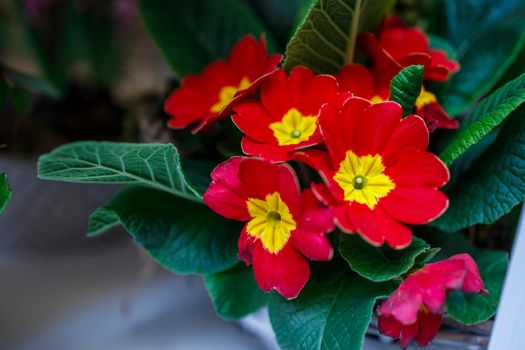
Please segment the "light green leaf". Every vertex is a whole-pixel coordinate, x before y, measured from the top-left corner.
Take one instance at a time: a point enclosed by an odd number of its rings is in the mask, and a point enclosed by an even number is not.
[[[449,208],[440,218],[429,224],[442,230],[452,232],[480,223],[489,224],[497,220],[525,199],[525,107],[519,107],[512,115],[502,128],[495,142],[483,156],[477,159],[466,173],[451,187],[447,191],[450,201]]]
[[[456,50],[461,67],[460,71],[451,77],[446,93],[440,97],[440,101],[449,114],[455,115],[465,112],[482,96],[490,91],[516,59],[525,43],[525,34],[523,30],[525,23],[525,3],[521,0],[448,0],[440,2],[444,8],[444,14],[439,17],[439,26],[442,31],[442,36],[451,42]]]
[[[168,270],[183,274],[195,273],[208,274],[216,273],[232,267],[237,263],[237,241],[242,228],[240,223],[226,219],[214,213],[205,206],[157,190],[141,187],[131,187],[121,191],[104,210],[113,214],[133,237],[136,244],[141,246],[159,263]]]
[[[231,269],[211,275],[204,276],[205,285],[212,300],[216,311],[219,316],[228,319],[237,319],[256,311],[265,305],[268,300],[268,294],[262,291],[256,283],[251,266],[247,267],[244,263],[240,263]]]
[[[330,283],[320,284],[310,282],[296,299],[288,301],[274,293],[270,299],[270,319],[281,349],[286,350],[331,350],[335,349],[356,350],[362,350],[364,337],[370,322],[375,302],[378,297],[387,297],[395,288],[395,284],[389,282],[379,283],[374,283],[355,275],[345,275],[344,277]]]
[[[12,193],[8,183],[7,176],[6,174],[0,173],[0,213],[2,213],[5,209],[7,205],[10,200]]]
[[[391,11],[395,2],[394,0],[317,0],[292,38],[287,47],[284,64],[284,69],[289,70],[298,65],[303,65],[318,73],[334,74],[345,65],[353,62],[356,40],[359,33],[373,30],[377,27],[384,16]]]
[[[171,144],[141,144],[85,141],[68,144],[60,147],[50,153],[40,157],[38,164],[38,175],[41,179],[71,182],[118,184],[134,184],[146,186],[162,190],[193,201],[202,202],[202,196],[187,179],[182,170],[178,150]]]
[[[471,325],[483,322],[491,318],[496,312],[501,294],[508,263],[507,253],[500,251],[483,250],[473,256],[479,268],[481,276],[485,283],[485,287],[489,293],[485,295],[473,294],[456,291],[449,294],[447,298],[446,310],[450,316],[459,322],[466,325]]]
[[[522,75],[501,87],[481,102],[469,116],[467,120],[461,127],[456,138],[452,142],[441,154],[440,157],[445,164],[449,165],[471,146],[475,144],[488,134],[491,130],[502,122],[517,108],[525,101],[525,74]]]
[[[372,246],[364,241],[357,235],[341,234],[339,249],[342,256],[348,263],[351,269],[363,277],[375,282],[381,282],[390,280],[396,278],[409,271],[414,265],[417,257],[430,249],[430,246],[421,239],[414,237],[411,245],[404,249],[400,250],[396,250],[385,246],[380,248]]]
[[[242,1],[234,0],[174,0],[140,0],[139,6],[142,17],[146,27],[156,44],[176,74],[181,77],[191,73],[199,73],[205,65],[218,58],[226,58],[230,50],[238,39],[248,32],[257,36],[265,32],[269,47],[274,49],[275,43],[260,21]]]
[[[92,237],[97,236],[104,233],[111,228],[120,224],[119,217],[111,210],[104,208],[97,208],[91,215],[89,219],[88,226],[88,231],[87,236]]]
[[[391,91],[391,100],[400,104],[403,109],[403,116],[406,116],[412,113],[415,103],[420,92],[423,81],[423,73],[424,67],[420,65],[412,65],[402,69],[391,81],[390,85]]]

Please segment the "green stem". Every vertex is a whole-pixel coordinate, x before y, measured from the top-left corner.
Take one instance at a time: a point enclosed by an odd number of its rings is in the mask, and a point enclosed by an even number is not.
[[[349,39],[349,43],[347,51],[347,64],[351,64],[353,62],[355,50],[356,41],[358,32],[359,20],[360,9],[362,0],[356,0],[355,5],[352,21],[351,30]]]

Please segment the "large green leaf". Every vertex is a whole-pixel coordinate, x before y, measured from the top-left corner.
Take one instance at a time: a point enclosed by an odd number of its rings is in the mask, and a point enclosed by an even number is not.
[[[521,0],[449,0],[440,2],[444,7],[445,13],[439,17],[440,25],[443,31],[442,35],[455,47],[461,67],[460,71],[452,77],[447,90],[440,100],[448,112],[454,115],[464,112],[480,97],[490,91],[518,56],[525,42],[525,36],[523,30],[525,23],[525,3]]]
[[[361,350],[365,334],[370,322],[375,302],[378,297],[388,296],[395,288],[395,284],[388,282],[374,283],[355,275],[346,275],[341,278],[330,283],[320,284],[310,282],[296,299],[288,301],[278,295],[274,294],[270,300],[270,319],[281,349],[286,350],[330,350],[334,349]]]
[[[395,2],[394,0],[317,0],[287,46],[284,68],[288,70],[298,65],[302,65],[310,68],[317,73],[335,73],[346,64],[353,62],[357,35],[362,32],[374,30],[386,14],[390,12]]]
[[[240,223],[226,219],[214,213],[204,205],[191,202],[164,192],[142,187],[131,187],[121,191],[109,205],[105,208],[106,212],[112,212],[114,217],[117,217],[126,230],[133,236],[135,243],[141,246],[158,262],[166,268],[177,273],[197,273],[208,274],[220,272],[231,267],[237,263],[237,241],[242,227]]]
[[[11,197],[12,193],[11,188],[10,190],[6,174],[1,173],[0,176],[0,213],[2,213],[7,205]]]
[[[402,69],[390,82],[391,94],[391,100],[399,103],[403,109],[403,116],[406,116],[412,113],[415,103],[420,92],[423,81],[423,71],[424,67],[420,65],[412,65]]]
[[[120,224],[120,220],[118,216],[111,210],[102,207],[95,210],[91,215],[89,219],[87,236],[92,237],[97,236],[105,232],[111,228]]]
[[[521,107],[513,113],[499,134],[495,142],[484,155],[476,160],[471,167],[452,187],[447,190],[450,200],[450,206],[444,214],[430,225],[445,231],[453,232],[479,223],[490,224],[505,214],[525,199],[525,108]]]
[[[228,319],[237,319],[253,312],[264,306],[268,300],[268,294],[262,291],[258,286],[255,281],[251,267],[247,267],[244,263],[240,263],[231,269],[211,275],[204,276],[205,285],[212,300],[217,314]]]
[[[396,250],[385,246],[380,248],[372,246],[364,241],[357,235],[342,234],[339,249],[342,256],[348,263],[353,271],[370,280],[377,282],[387,281],[394,278],[398,277],[407,272],[414,266],[417,257],[430,249],[430,246],[420,239],[414,237],[411,245],[404,249],[400,250]]]
[[[499,251],[490,251],[486,250],[473,255],[480,269],[480,273],[485,283],[485,288],[490,292],[486,295],[464,293],[456,291],[449,294],[447,298],[446,311],[455,319],[462,324],[471,325],[486,321],[494,315],[497,309],[503,285],[508,263],[507,253]]]
[[[38,164],[38,175],[41,179],[71,182],[120,184],[137,184],[154,188],[168,192],[193,201],[201,201],[201,195],[187,179],[183,173],[177,149],[171,144],[140,144],[105,142],[95,142],[88,141],[73,143],[59,147],[50,153],[40,157]]]
[[[475,144],[488,134],[492,129],[498,125],[525,101],[525,74],[522,75],[501,87],[481,102],[469,116],[465,123],[462,125],[455,138],[447,148],[441,153],[440,158],[449,166],[451,163],[471,146]]]
[[[240,37],[247,33],[257,35],[267,32],[260,21],[242,1],[234,0],[140,0],[140,9],[143,20],[151,36],[176,74],[183,76],[201,71],[205,65],[218,58],[226,58],[230,49]],[[266,33],[267,40],[271,48],[275,47],[273,39]]]

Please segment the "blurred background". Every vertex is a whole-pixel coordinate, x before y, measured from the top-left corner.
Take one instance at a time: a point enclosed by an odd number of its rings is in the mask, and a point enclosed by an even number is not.
[[[89,215],[97,208],[106,204],[119,189],[113,186],[81,185],[40,181],[36,176],[37,157],[62,144],[78,140],[106,140],[136,142],[174,142],[194,158],[205,153],[231,150],[232,145],[214,143],[214,133],[233,133],[228,129],[211,131],[206,138],[190,135],[189,131],[170,131],[164,126],[167,118],[162,109],[164,99],[178,84],[178,77],[154,44],[145,27],[136,0],[0,0],[0,172],[7,172],[14,195],[0,220],[0,349],[18,350],[165,349],[276,349],[264,312],[239,323],[225,321],[216,316],[200,277],[185,277],[166,272],[136,247],[122,229],[116,228],[108,234],[88,239],[85,235]],[[283,52],[289,36],[301,15],[309,6],[310,0],[261,0],[245,0],[246,7],[261,16],[263,23],[272,28],[275,40],[270,50]],[[364,348],[369,350],[397,348],[370,337]],[[421,1],[400,1],[409,9],[404,13],[418,17]],[[513,234],[499,236],[498,245],[509,246]],[[276,6],[281,10],[270,12],[266,9]],[[512,221],[517,221],[517,210]]]

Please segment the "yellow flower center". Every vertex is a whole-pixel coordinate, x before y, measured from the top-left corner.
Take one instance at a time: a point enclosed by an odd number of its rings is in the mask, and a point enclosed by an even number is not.
[[[374,104],[380,103],[385,101],[382,97],[378,95],[374,95],[371,99],[370,101],[373,105]]]
[[[317,116],[313,116],[311,115],[305,116],[295,108],[291,108],[283,117],[281,121],[272,123],[269,126],[272,131],[280,146],[293,145],[308,140],[313,135],[317,128]]]
[[[344,200],[352,202],[356,202],[367,205],[370,209],[374,208],[380,198],[384,197],[396,186],[393,182],[384,172],[385,168],[380,155],[372,155],[358,156],[351,151],[347,151],[345,159],[341,162],[338,170],[334,176],[334,179],[344,191]]]
[[[272,254],[276,254],[284,247],[291,235],[291,231],[296,230],[296,223],[286,204],[282,200],[278,192],[272,194],[268,194],[264,200],[250,197],[247,201],[248,212],[252,218],[247,225],[247,233],[255,238],[260,239],[264,247]]]
[[[250,82],[247,77],[243,77],[238,86],[226,86],[222,87],[219,93],[218,98],[218,102],[211,106],[210,112],[215,113],[220,112],[223,108],[227,106],[228,104],[234,97],[237,92],[245,89],[250,86]]]
[[[432,93],[428,91],[422,86],[421,89],[420,93],[415,102],[416,108],[421,108],[426,105],[437,102],[437,100],[436,96]]]

